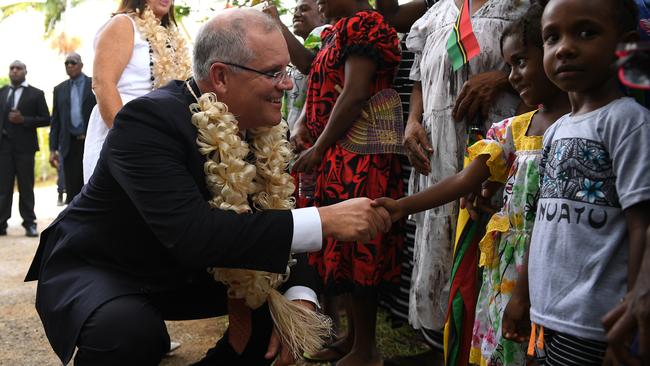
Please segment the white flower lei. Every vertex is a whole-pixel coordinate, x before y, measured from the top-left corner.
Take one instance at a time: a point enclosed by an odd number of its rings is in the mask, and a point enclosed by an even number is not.
[[[204,167],[207,187],[213,195],[209,205],[215,208],[243,213],[252,212],[247,200],[250,196],[256,209],[292,209],[296,200],[291,196],[295,189],[293,179],[286,171],[293,154],[287,135],[288,125],[283,122],[272,127],[260,127],[247,131],[250,145],[241,139],[235,116],[229,112],[226,105],[218,101],[215,93],[206,93],[197,99],[190,85],[185,83],[198,102],[190,105],[192,122],[198,129],[197,142],[200,153],[206,156]],[[215,279],[227,285],[229,298],[244,299],[249,308],[256,309],[268,300],[270,312],[279,334],[296,358],[304,351],[312,353],[318,351],[331,332],[331,319],[287,300],[274,289],[287,280],[289,273],[289,264],[285,274],[239,269],[214,268],[210,269]],[[245,162],[250,147],[255,158],[255,165]]]
[[[190,59],[184,38],[173,24],[170,24],[166,27],[162,26],[160,21],[147,4],[141,14],[137,10],[132,16],[143,39],[148,42],[152,52],[151,59],[153,64],[151,68],[152,78],[152,89],[158,88],[166,84],[172,80],[185,80],[190,77],[191,73]]]
[[[293,178],[285,171],[293,155],[290,145],[285,136],[288,128],[284,122],[272,127],[264,127],[248,130],[251,146],[241,139],[236,119],[224,103],[218,102],[214,93],[205,93],[189,107],[193,114],[192,122],[198,129],[197,143],[201,154],[207,157],[204,167],[207,186],[213,196],[209,202],[212,207],[242,213],[251,212],[248,201],[249,194],[256,209],[292,209],[295,201],[292,195],[294,189]],[[286,275],[249,270],[214,268],[214,275],[216,279],[229,285],[229,296],[233,298],[244,298],[249,307],[257,308],[265,302],[269,291],[284,282]],[[255,166],[245,161],[251,148],[255,157]]]

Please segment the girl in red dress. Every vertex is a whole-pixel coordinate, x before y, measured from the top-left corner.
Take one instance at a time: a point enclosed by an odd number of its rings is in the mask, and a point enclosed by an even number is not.
[[[380,14],[372,9],[366,0],[319,0],[319,11],[324,10],[326,18],[341,18],[335,25],[321,33],[322,47],[311,65],[306,104],[306,125],[315,143],[301,154],[294,166],[295,171],[318,171],[314,204],[318,206],[330,205],[354,197],[378,198],[384,196],[396,198],[403,195],[403,185],[400,178],[401,170],[398,156],[393,154],[357,154],[346,150],[337,143],[357,118],[370,97],[379,91],[391,86],[400,58],[399,41],[395,30],[388,25]],[[377,287],[383,284],[399,284],[400,260],[403,238],[399,225],[395,225],[389,233],[380,235],[370,242],[341,242],[327,238],[321,252],[310,255],[310,261],[317,269],[324,282],[325,293],[329,295],[348,294],[345,299],[349,326],[347,336],[310,358],[332,360],[345,355],[336,365],[378,365],[382,363],[375,342],[375,328],[377,308]]]

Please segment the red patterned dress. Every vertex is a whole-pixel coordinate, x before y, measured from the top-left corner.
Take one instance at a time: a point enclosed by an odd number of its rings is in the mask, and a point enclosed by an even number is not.
[[[322,133],[339,95],[334,85],[345,86],[344,73],[346,58],[352,55],[367,57],[376,61],[377,69],[370,95],[391,86],[400,58],[399,41],[395,30],[386,23],[381,15],[375,11],[366,10],[338,21],[334,27],[324,30],[321,36],[324,44],[312,64],[306,102],[307,126],[315,140]],[[394,225],[390,233],[380,235],[371,242],[346,243],[331,239],[326,239],[321,252],[310,255],[310,263],[316,267],[328,293],[350,292],[354,287],[374,287],[384,283],[398,284],[401,264],[400,257],[403,241],[403,234],[399,225]],[[350,198],[361,197],[378,198],[384,196],[398,198],[403,195],[403,184],[400,178],[401,167],[398,155],[388,154],[361,155],[345,150],[337,143],[329,148],[320,167],[316,185],[315,206],[331,205]]]

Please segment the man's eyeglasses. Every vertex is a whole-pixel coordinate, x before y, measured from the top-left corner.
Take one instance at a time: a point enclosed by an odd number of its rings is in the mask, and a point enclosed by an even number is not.
[[[67,60],[69,61],[65,61],[64,63],[66,66],[71,65],[73,65],[74,66],[78,64],[78,62],[71,60]]]
[[[256,73],[267,77],[271,79],[274,85],[278,85],[284,82],[291,73],[294,67],[288,66],[282,70],[275,72],[265,72],[261,71],[245,66],[237,64],[226,62],[218,61],[214,62],[219,62],[230,66],[239,68],[247,71]]]

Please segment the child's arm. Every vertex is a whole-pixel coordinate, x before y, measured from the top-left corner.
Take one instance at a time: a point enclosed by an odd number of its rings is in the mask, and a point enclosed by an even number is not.
[[[641,364],[650,364],[650,232],[649,223],[650,219],[647,214],[650,209],[650,202],[644,202],[625,210],[629,234],[630,246],[628,274],[628,285],[630,290],[623,302],[609,312],[602,321],[607,333],[609,349],[617,360],[628,365],[639,365],[639,360],[630,355],[629,347],[626,347],[627,341],[634,336],[638,328]]]
[[[527,250],[522,268],[513,291],[512,295],[504,311],[502,319],[502,333],[504,338],[520,343],[526,341],[530,335],[530,302],[529,293],[528,268],[529,250]]]
[[[629,241],[628,283],[628,288],[633,289],[636,282],[645,249],[645,236],[646,232],[650,226],[650,201],[645,201],[630,207],[624,210],[628,229]]]
[[[477,221],[480,213],[491,215],[498,211],[502,206],[493,206],[492,198],[497,191],[505,185],[503,183],[496,181],[483,182],[480,192],[471,192],[460,198],[460,208],[466,210],[472,220]]]
[[[396,221],[405,216],[432,208],[440,206],[458,199],[468,193],[480,190],[482,183],[490,177],[490,172],[487,162],[490,156],[485,154],[479,156],[463,170],[455,175],[446,178],[423,191],[410,196],[404,197],[396,201],[388,198],[381,198],[376,200],[377,203],[383,206],[390,212],[392,221]]]

